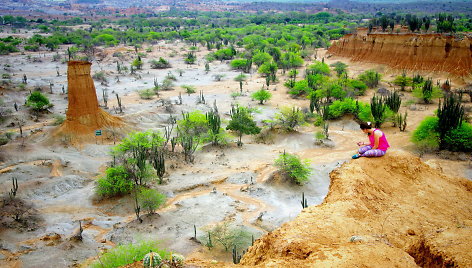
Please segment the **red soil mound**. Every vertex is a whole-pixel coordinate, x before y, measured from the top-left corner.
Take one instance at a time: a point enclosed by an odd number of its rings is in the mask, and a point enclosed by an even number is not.
[[[339,56],[348,57],[355,61],[370,62],[374,63],[385,64],[393,68],[409,70],[440,71],[447,72],[459,76],[467,76],[471,75],[472,65],[472,37],[465,37],[462,39],[456,39],[452,36],[436,34],[348,34],[338,41],[333,43],[328,52],[333,55]]]
[[[85,142],[90,141],[94,141],[95,130],[99,130],[111,132],[119,129],[124,126],[122,119],[111,115],[99,108],[95,86],[90,74],[91,62],[75,61],[68,62],[68,109],[66,113],[67,117],[65,121],[54,133],[55,137],[65,136],[70,138],[72,142],[77,141]]]
[[[418,267],[472,267],[472,207],[472,182],[465,179],[449,177],[424,163],[418,158],[403,152],[393,151],[381,158],[371,159],[363,158],[349,162],[331,173],[331,183],[328,195],[321,205],[308,207],[294,220],[283,225],[278,229],[258,239],[244,256],[240,264],[247,267]],[[213,266],[209,263],[201,266]]]

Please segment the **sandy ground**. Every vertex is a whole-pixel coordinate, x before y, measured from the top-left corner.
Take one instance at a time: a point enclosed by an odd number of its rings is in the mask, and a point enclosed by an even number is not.
[[[25,140],[14,134],[14,141],[1,147],[0,184],[5,195],[11,187],[11,178],[18,178],[19,196],[33,202],[42,220],[38,225],[28,229],[0,229],[0,267],[41,267],[46,263],[52,267],[62,267],[82,264],[102,250],[110,248],[119,243],[126,243],[148,238],[160,240],[165,248],[189,256],[196,255],[229,262],[231,256],[215,250],[209,251],[191,240],[194,224],[198,229],[198,235],[205,234],[200,230],[207,225],[229,219],[244,226],[257,237],[295,218],[301,210],[301,193],[305,193],[309,205],[321,204],[328,191],[330,171],[349,160],[356,148],[355,141],[366,140],[353,119],[347,118],[330,123],[330,147],[315,145],[314,133],[320,129],[308,124],[299,128],[297,132],[289,134],[275,134],[272,144],[257,144],[249,135],[243,138],[244,146],[238,149],[233,142],[223,147],[205,146],[196,153],[196,160],[194,164],[176,163],[173,169],[169,167],[165,185],[152,185],[168,196],[167,204],[154,215],[145,216],[142,224],[136,223],[130,199],[125,197],[97,203],[93,201],[94,181],[102,175],[106,165],[113,159],[108,155],[113,142],[97,138],[97,143],[75,148],[60,140],[53,145],[44,143],[52,129],[53,114],[64,114],[67,107],[66,95],[62,93],[62,86],[67,87],[66,64],[51,61],[55,51],[2,56],[3,73],[11,73],[13,82],[20,82],[25,73],[28,78],[27,88],[42,87],[54,105],[50,114],[42,115],[35,123],[23,103],[29,90],[0,90],[6,106],[13,107],[14,102],[20,105],[20,110],[1,124],[1,131],[18,133],[17,118],[24,121]],[[146,55],[144,68],[135,76],[117,74],[114,52],[120,51],[125,55],[123,60],[128,66],[134,52],[132,47],[106,48],[92,65],[92,73],[102,70],[106,71],[108,81],[106,85],[95,82],[99,102],[103,104],[102,89],[109,93],[108,112],[115,114],[115,93],[121,95],[125,108],[123,118],[142,130],[150,129],[161,130],[166,124],[170,113],[179,116],[183,112],[198,110],[205,112],[211,109],[215,100],[227,123],[231,105],[236,103],[259,108],[254,118],[260,123],[263,119],[272,119],[281,106],[309,107],[308,99],[290,99],[283,84],[286,78],[279,74],[279,83],[270,86],[274,97],[264,105],[259,105],[249,97],[250,93],[261,88],[266,81],[255,73],[251,74],[243,87],[244,95],[233,99],[230,94],[239,90],[239,84],[232,79],[240,73],[231,70],[226,62],[214,62],[210,64],[210,73],[205,73],[203,57],[209,52],[203,48],[197,53],[198,63],[189,67],[183,63],[186,44],[162,42],[152,47],[152,52]],[[284,150],[310,160],[313,171],[309,183],[302,186],[271,182],[270,178],[274,172],[273,161]],[[409,140],[411,132],[425,116],[432,115],[438,104],[414,104],[400,108],[409,112],[407,132],[402,132],[386,123],[383,129],[393,147],[417,153]],[[431,164],[455,176],[472,178],[472,169],[470,157],[452,154],[452,160],[425,153],[424,158]],[[177,78],[175,90],[162,92],[159,99],[141,100],[135,90],[152,88],[154,78],[161,82],[170,70]],[[363,70],[373,68],[385,71],[385,67],[351,63],[345,59],[330,57],[325,62],[330,63],[340,60],[349,64],[349,76],[355,76]],[[171,61],[172,69],[154,70],[149,68],[148,60],[161,56]],[[205,94],[206,104],[196,104],[198,94],[185,95],[179,85],[193,85]],[[68,240],[78,228],[80,220],[84,226],[83,243]],[[162,100],[178,101],[178,93],[182,92],[183,105],[172,105],[171,112],[163,106]],[[359,99],[366,101],[375,93],[370,89],[368,94]],[[224,74],[222,81],[214,81],[214,74]],[[318,58],[323,57],[325,50],[318,50]],[[52,94],[49,93],[49,83],[53,83]],[[391,88],[388,83],[383,82],[382,87]],[[403,99],[412,99],[408,92]],[[172,50],[179,55],[170,57]],[[177,69],[184,71],[180,78]],[[58,52],[63,57],[64,47]],[[31,62],[37,57],[42,62]]]

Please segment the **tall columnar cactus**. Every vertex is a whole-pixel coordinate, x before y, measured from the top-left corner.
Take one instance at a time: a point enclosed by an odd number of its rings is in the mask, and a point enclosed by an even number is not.
[[[220,117],[218,113],[212,110],[206,114],[206,118],[208,122],[209,127],[213,137],[212,141],[213,145],[217,145],[218,143],[218,134],[220,133],[221,127],[221,121]]]
[[[374,95],[371,100],[371,112],[374,119],[375,125],[375,127],[380,127],[384,121],[385,119],[385,113],[387,105],[385,103],[382,97],[378,97]]]
[[[432,99],[433,89],[432,81],[433,80],[429,79],[425,81],[422,90],[423,94],[423,98],[424,102],[428,104],[431,100]]]
[[[444,99],[442,103],[440,101],[437,113],[438,120],[438,129],[440,140],[440,149],[445,149],[446,145],[444,139],[448,131],[458,128],[461,125],[464,118],[464,107],[462,106],[460,97],[453,94],[448,94]]]
[[[150,251],[149,253],[144,256],[143,261],[143,266],[147,268],[150,268],[159,267],[162,262],[162,258],[158,253]]]
[[[304,195],[304,192],[302,192],[302,198],[301,202],[302,208],[304,208],[308,207],[307,202],[307,200]]]
[[[406,110],[404,115],[400,114],[397,115],[397,124],[401,132],[405,131],[407,124],[407,113]]]
[[[397,114],[401,104],[401,100],[400,96],[397,91],[394,91],[387,96],[385,100],[385,103],[395,114],[396,112]]]

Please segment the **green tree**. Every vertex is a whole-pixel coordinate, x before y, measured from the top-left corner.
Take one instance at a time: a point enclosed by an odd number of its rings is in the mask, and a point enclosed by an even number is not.
[[[338,61],[333,64],[329,65],[334,68],[334,72],[335,70],[339,78],[342,74],[347,72],[347,64]]]
[[[272,95],[269,91],[264,89],[260,89],[260,90],[254,92],[251,96],[253,99],[258,100],[261,105],[264,103],[262,102],[269,100],[272,96]]]
[[[166,197],[165,195],[158,192],[157,190],[153,189],[141,188],[141,189],[138,194],[138,201],[140,206],[145,209],[148,210],[149,214],[153,214],[156,209],[158,209],[161,205],[165,203]]]
[[[242,147],[242,134],[250,135],[254,135],[260,133],[261,129],[257,126],[255,121],[253,119],[248,108],[244,107],[237,106],[232,108],[231,119],[229,123],[226,128],[227,130],[231,130],[236,132],[239,138],[237,145]]]
[[[311,170],[308,160],[301,160],[298,156],[291,154],[285,153],[279,155],[279,157],[275,160],[274,165],[282,171],[282,172],[296,183],[298,184],[302,184],[308,181],[312,171]]]
[[[330,74],[330,70],[328,65],[327,64],[323,62],[318,61],[308,67],[307,72],[306,70],[307,75],[314,75],[319,74],[324,75],[328,75]]]
[[[267,62],[271,62],[273,60],[271,55],[269,53],[265,52],[258,51],[260,52],[255,53],[253,57],[252,58],[253,63],[257,65],[259,67],[263,64]]]

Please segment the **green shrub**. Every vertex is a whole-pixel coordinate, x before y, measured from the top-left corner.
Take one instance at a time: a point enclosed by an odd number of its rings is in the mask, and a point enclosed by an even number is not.
[[[110,197],[126,194],[132,190],[133,186],[133,182],[130,177],[130,175],[127,171],[124,166],[116,166],[114,167],[109,167],[106,171],[106,176],[97,180],[97,186],[96,191],[99,196]]]
[[[292,87],[290,88],[288,82],[286,85],[288,87],[291,89],[289,89],[289,94],[296,96],[304,95],[309,93],[313,90],[308,86],[308,84],[307,80],[299,80],[301,81],[296,81]]]
[[[278,124],[287,131],[294,131],[295,127],[304,123],[304,115],[300,108],[292,107],[283,107],[280,109],[280,113],[275,114],[275,118]]]
[[[347,98],[343,100],[337,100],[332,103],[329,107],[329,114],[328,118],[331,119],[335,119],[340,117],[346,114],[351,114],[355,115],[357,111],[357,108],[356,101],[350,98]]]
[[[33,108],[33,110],[38,111],[44,110],[52,106],[50,103],[48,98],[40,92],[38,91],[33,91],[27,98],[26,105]]]
[[[151,240],[152,241],[142,241],[134,244],[130,244],[120,245],[100,255],[98,260],[94,262],[89,266],[92,268],[115,268],[123,266],[142,260],[145,255],[151,251],[156,252],[163,258],[169,258],[170,254],[168,252],[159,249],[159,242]]]
[[[181,87],[183,88],[188,95],[192,94],[196,92],[196,90],[195,86],[189,85],[182,85]]]
[[[217,243],[223,247],[227,251],[235,247],[239,251],[245,249],[251,245],[251,233],[248,232],[245,227],[241,226],[235,226],[230,222],[226,221],[224,222],[216,224],[202,229],[206,233],[198,238],[203,245],[207,245],[208,247],[212,247]]]
[[[170,61],[165,60],[164,58],[160,57],[159,60],[156,60],[154,59],[149,62],[152,69],[159,69],[170,68],[171,66],[169,62]]]
[[[412,135],[412,141],[418,146],[423,147],[427,147],[428,149],[435,150],[439,147],[439,140],[438,125],[438,121],[439,121],[437,117],[426,117],[415,130]]]
[[[429,79],[425,81],[424,81],[422,85],[417,87],[412,91],[412,95],[417,98],[422,99],[426,104],[430,103],[433,99],[440,98],[444,95],[443,94],[442,90],[438,87],[432,85],[432,81]]]
[[[254,99],[259,101],[259,104],[263,104],[263,102],[269,100],[272,96],[272,95],[268,90],[262,89],[257,91],[256,91],[250,96]]]
[[[141,90],[138,90],[138,95],[139,95],[141,99],[152,99],[152,97],[153,97],[155,93],[153,89],[145,89]]]
[[[359,75],[358,80],[362,81],[370,88],[376,87],[379,83],[381,78],[381,75],[377,72],[373,70],[368,70]]]
[[[53,125],[56,126],[60,125],[65,121],[66,117],[63,115],[57,114],[55,115],[54,116],[54,120]]]
[[[363,81],[352,79],[348,79],[347,86],[353,90],[354,90],[355,94],[358,95],[364,95],[368,87],[367,86]]]
[[[284,153],[279,156],[275,161],[274,165],[277,167],[294,181],[298,184],[302,184],[308,181],[311,173],[311,169],[308,160],[301,160],[298,156],[290,154],[284,152]]]
[[[144,209],[148,210],[149,214],[151,214],[163,204],[165,203],[166,197],[165,195],[158,192],[157,190],[153,189],[142,188],[139,193],[138,196],[138,201],[141,207]]]
[[[453,151],[469,152],[472,151],[472,125],[468,123],[463,122],[458,128],[451,130],[446,134],[444,138],[444,142],[446,146],[446,149]]]
[[[328,75],[330,74],[330,70],[328,65],[327,64],[323,62],[318,61],[313,64],[309,66],[307,70],[307,74],[311,75],[320,74],[324,75]]]

